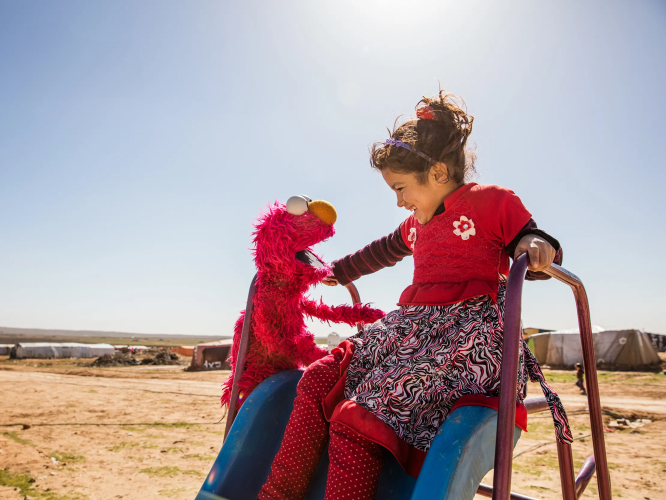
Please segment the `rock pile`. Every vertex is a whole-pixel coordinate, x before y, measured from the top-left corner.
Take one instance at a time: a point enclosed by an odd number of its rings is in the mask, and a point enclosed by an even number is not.
[[[139,359],[128,353],[117,352],[113,355],[104,355],[96,359],[90,366],[99,367],[125,366],[148,365],[179,365],[180,361],[178,355],[165,349],[161,349],[154,354],[154,356],[147,355],[143,359]]]
[[[177,354],[168,352],[166,349],[161,350],[153,357],[148,356],[141,360],[141,364],[146,365],[176,365],[180,364],[179,359]]]
[[[140,365],[142,362],[132,356],[121,352],[116,352],[114,355],[106,354],[96,359],[91,365],[97,367],[124,366],[131,366]]]

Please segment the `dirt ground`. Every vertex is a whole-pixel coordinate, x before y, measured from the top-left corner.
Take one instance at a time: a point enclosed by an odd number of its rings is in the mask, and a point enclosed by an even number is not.
[[[110,368],[90,368],[88,360],[11,360],[0,356],[0,499],[89,500],[167,498],[190,500],[194,498],[221,447],[225,422],[219,404],[220,385],[229,372],[184,372],[184,366],[145,366]],[[653,421],[642,427],[605,433],[614,498],[666,500],[666,376],[657,374],[601,372],[600,377],[602,404],[616,413],[632,419],[646,417]],[[549,414],[530,415],[529,432],[520,438],[515,454],[528,450],[515,459],[512,490],[543,499],[561,498],[553,431]],[[573,385],[574,373],[547,370],[547,378],[561,395],[571,420],[575,437],[574,454],[576,470],[592,451],[585,400]],[[594,479],[582,498],[597,498]],[[530,386],[530,395],[539,395],[539,386]],[[492,485],[492,473],[483,482]]]

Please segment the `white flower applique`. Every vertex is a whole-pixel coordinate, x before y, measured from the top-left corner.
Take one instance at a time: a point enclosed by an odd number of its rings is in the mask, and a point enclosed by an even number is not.
[[[407,239],[410,243],[410,247],[413,251],[414,249],[414,247],[417,236],[416,235],[416,228],[411,228]]]
[[[463,215],[461,216],[459,221],[454,221],[453,224],[454,228],[455,228],[453,232],[456,236],[460,236],[463,240],[468,240],[470,236],[474,236],[476,233],[474,224],[472,220]]]

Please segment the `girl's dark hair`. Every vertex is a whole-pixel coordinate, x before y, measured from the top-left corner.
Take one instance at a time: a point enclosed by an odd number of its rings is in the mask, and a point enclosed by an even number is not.
[[[449,179],[460,185],[475,173],[474,163],[477,155],[467,147],[467,140],[472,131],[474,117],[467,114],[464,101],[458,97],[441,90],[436,98],[423,98],[416,105],[417,110],[425,106],[432,119],[423,118],[409,121],[389,131],[391,138],[399,140],[436,161],[444,163],[447,167]],[[371,150],[371,166],[380,171],[387,169],[397,173],[414,173],[421,184],[426,183],[432,163],[411,151],[398,146],[374,143]]]

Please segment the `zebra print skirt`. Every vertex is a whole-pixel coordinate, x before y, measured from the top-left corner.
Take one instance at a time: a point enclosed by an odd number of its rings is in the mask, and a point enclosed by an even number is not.
[[[477,297],[455,304],[440,306],[403,306],[348,339],[355,344],[355,351],[347,372],[345,398],[363,407],[391,427],[402,440],[423,451],[428,450],[437,431],[460,396],[471,394],[499,395],[503,334],[503,321],[505,286],[501,282],[496,303],[488,296]],[[562,442],[573,442],[566,414],[557,394],[548,384],[535,358],[525,343],[521,342],[517,400],[522,401],[527,380],[540,383],[553,415],[557,436]]]

